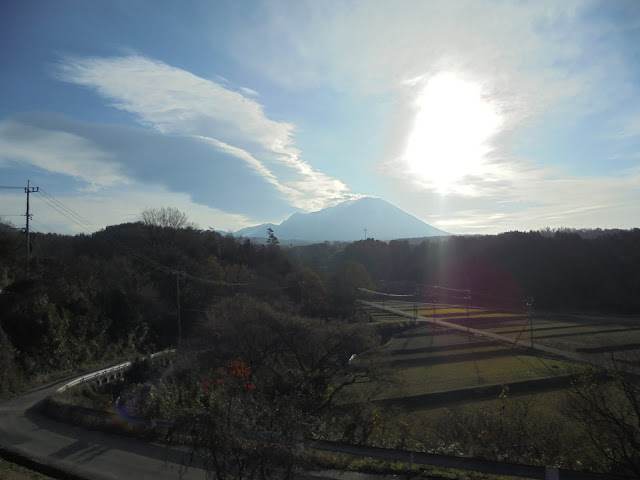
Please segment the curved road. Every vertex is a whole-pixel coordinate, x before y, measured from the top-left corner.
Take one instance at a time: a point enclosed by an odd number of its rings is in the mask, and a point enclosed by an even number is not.
[[[189,454],[179,450],[133,438],[89,430],[49,419],[38,412],[37,404],[70,381],[65,380],[32,391],[21,397],[0,403],[0,448],[10,451],[83,478],[99,480],[133,479],[140,480],[188,479],[206,479],[205,470],[191,464]],[[413,462],[467,470],[529,478],[547,478],[545,468],[525,465],[513,465],[492,461],[486,461],[431,454],[340,444],[333,442],[311,441],[305,443],[312,448],[356,455],[390,459],[402,462]],[[354,472],[328,471],[302,472],[296,476],[301,480],[396,480],[396,475],[374,475]],[[562,478],[573,479],[602,479],[600,475],[563,471]]]
[[[182,478],[187,479],[205,479],[205,473],[203,469],[191,466],[185,472],[183,466],[189,462],[189,455],[175,449],[170,449],[164,446],[135,439],[81,428],[52,420],[38,413],[35,406],[69,381],[68,380],[36,389],[21,397],[0,403],[0,447],[82,477],[99,480],[110,480],[134,478],[138,480],[152,479],[158,480]]]

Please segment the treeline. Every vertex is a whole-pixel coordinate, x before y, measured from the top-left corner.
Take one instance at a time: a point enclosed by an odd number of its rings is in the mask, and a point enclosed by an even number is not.
[[[438,285],[461,290],[470,290],[472,304],[510,303],[524,305],[527,298],[534,297],[536,308],[574,310],[578,309],[611,313],[637,313],[640,309],[640,228],[590,235],[564,231],[548,232],[511,232],[498,235],[436,238],[415,245],[403,240],[384,242],[369,239],[348,244],[322,244],[293,248],[289,251],[293,261],[308,266],[330,278],[346,261],[356,262],[364,266],[378,289],[390,293],[409,293],[428,290],[428,286]],[[454,301],[464,301],[465,294],[461,293]]]
[[[630,313],[640,312],[640,230],[606,232],[594,237],[573,232],[513,232],[491,236],[434,238],[414,245],[406,241],[381,242],[371,239],[348,244],[327,243],[285,249],[275,244],[264,245],[192,228],[176,228],[140,223],[130,223],[110,227],[91,235],[32,234],[29,278],[25,266],[25,235],[7,224],[0,224],[0,356],[0,391],[12,391],[22,379],[123,355],[175,346],[178,338],[178,289],[182,332],[185,338],[201,324],[220,300],[241,294],[265,301],[291,314],[325,318],[341,317],[353,319],[355,302],[361,287],[395,293],[428,292],[431,285],[443,286],[462,291],[445,298],[445,290],[437,301],[463,302],[468,288],[472,305],[493,305],[501,302],[522,309],[527,297],[535,297],[535,308]],[[423,301],[434,300],[426,293]]]
[[[215,305],[223,299],[241,294],[265,300],[282,310],[309,316],[343,316],[353,301],[357,286],[373,286],[362,267],[346,266],[346,275],[339,275],[340,280],[327,286],[311,268],[299,268],[278,245],[258,245],[246,240],[195,229],[166,227],[139,222],[112,226],[91,235],[31,234],[30,275],[26,271],[24,234],[7,224],[0,224],[0,343],[0,394],[17,390],[23,382],[42,374],[73,369],[85,364],[176,346],[178,342],[178,299],[180,303],[180,321],[183,338],[187,338],[207,319]],[[349,299],[342,298],[345,291],[353,293]],[[362,283],[348,284],[350,277]]]

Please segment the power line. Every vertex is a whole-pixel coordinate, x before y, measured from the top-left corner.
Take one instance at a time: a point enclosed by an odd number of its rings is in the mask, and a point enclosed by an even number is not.
[[[65,217],[81,227],[83,230],[88,231],[88,229],[84,226],[80,224],[73,218],[66,213],[54,204],[53,204],[45,198],[39,196],[38,199]]]
[[[68,207],[43,189],[39,191],[48,198],[54,203],[67,212],[78,221],[74,220],[77,224],[80,224],[89,227],[89,229],[97,231],[101,229],[100,228],[84,218]]]
[[[380,292],[375,291],[363,288],[359,288],[359,290],[369,293],[374,294],[385,296],[394,297],[414,297],[417,295],[415,294],[391,294]]]
[[[519,297],[499,295],[493,295],[485,292],[473,290],[473,294],[474,298],[481,298],[501,300],[506,301],[511,301],[521,303],[523,302],[523,297]],[[422,285],[418,286],[430,290],[436,290],[443,295],[454,295],[446,293],[446,291],[457,292],[467,294],[471,294],[471,289],[458,289],[440,285]]]
[[[471,289],[459,289],[438,285],[428,285],[425,292],[435,297],[436,293],[442,300],[460,300],[464,301],[468,304],[471,299]],[[504,304],[523,304],[523,298],[507,296],[497,296],[481,292],[473,291],[473,299],[493,299]],[[390,294],[362,288],[358,290],[368,293],[387,297],[408,298],[415,298],[421,296],[420,292],[413,294]],[[425,285],[419,285],[419,287],[425,288]]]
[[[254,283],[231,283],[206,279],[194,276],[162,264],[151,258],[133,249],[105,232],[104,236],[106,240],[119,247],[129,254],[146,263],[159,271],[184,277],[194,281],[216,285],[227,286],[245,286],[254,285]],[[39,191],[44,194],[47,198],[40,197],[41,200],[85,230],[93,234],[98,232],[101,229],[83,217],[42,189]]]
[[[184,277],[192,280],[215,285],[232,286],[244,286],[255,285],[255,282],[251,283],[231,283],[200,278],[183,272]]]
[[[468,289],[458,289],[444,286],[440,285],[420,285],[420,287],[430,289],[444,290],[448,291],[463,292],[465,293],[469,291]]]
[[[49,194],[41,190],[51,201],[42,197],[39,198],[49,206],[79,226],[84,230],[92,234],[97,233],[100,229],[76,213],[61,202],[57,200]],[[105,233],[105,239],[115,245],[121,248],[131,255],[159,270],[168,273],[174,273],[175,270],[152,259],[136,251]]]
[[[32,218],[31,221],[34,222],[42,227],[46,228],[47,229],[51,232],[53,232],[55,229],[49,225],[48,225],[40,220],[37,220]],[[43,233],[41,230],[39,233]]]

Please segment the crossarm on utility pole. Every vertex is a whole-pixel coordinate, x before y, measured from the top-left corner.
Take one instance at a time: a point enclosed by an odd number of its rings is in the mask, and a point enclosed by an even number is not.
[[[39,187],[30,187],[30,180],[28,180],[27,185],[24,189],[26,196],[26,223],[25,227],[26,241],[26,261],[27,277],[30,277],[30,240],[29,221],[31,217],[30,210],[30,204],[29,199],[30,194],[39,191]]]

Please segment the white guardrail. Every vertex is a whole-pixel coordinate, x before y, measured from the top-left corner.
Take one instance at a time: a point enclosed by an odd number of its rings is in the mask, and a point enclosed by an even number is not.
[[[112,376],[116,375],[121,372],[128,369],[133,363],[132,361],[127,361],[116,365],[88,373],[74,379],[60,387],[55,391],[58,393],[63,392],[70,388],[81,384],[106,378],[108,379]],[[153,353],[147,358],[153,358],[173,353],[175,353],[175,349],[174,349]]]
[[[407,463],[409,473],[414,464],[424,464],[469,471],[512,476],[523,478],[550,480],[630,480],[630,477],[579,472],[549,467],[504,463],[504,462],[466,458],[444,455],[348,444],[340,442],[298,439],[298,441],[307,448],[337,452],[358,456],[393,460]],[[120,373],[132,365],[133,361],[128,361],[119,364],[77,377],[59,388],[56,392],[61,392],[80,384],[102,379]],[[169,429],[182,426],[172,421],[167,421],[156,419],[148,419],[149,426]],[[174,349],[151,354],[149,358],[175,353]]]

